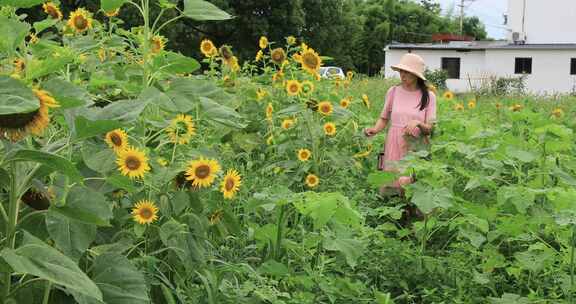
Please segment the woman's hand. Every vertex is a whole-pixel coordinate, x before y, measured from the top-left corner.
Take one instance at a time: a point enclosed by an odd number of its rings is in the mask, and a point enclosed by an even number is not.
[[[371,137],[375,135],[379,132],[376,128],[366,128],[364,129],[364,133],[367,137]]]
[[[420,128],[421,122],[417,120],[412,120],[408,122],[404,129],[405,130],[405,134],[409,134],[415,137],[418,137],[420,134]]]

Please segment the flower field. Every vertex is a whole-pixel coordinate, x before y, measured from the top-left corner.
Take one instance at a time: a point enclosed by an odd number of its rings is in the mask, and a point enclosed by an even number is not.
[[[170,1],[102,0],[99,12],[82,8],[64,15],[56,2],[1,0],[0,25],[5,36],[0,43],[0,283],[1,303],[78,303],[82,304],[191,303],[302,304],[311,303],[572,303],[575,287],[574,264],[576,240],[576,175],[573,97],[545,100],[530,96],[488,97],[455,96],[452,92],[438,92],[438,120],[430,147],[415,147],[402,164],[403,174],[415,176],[416,182],[406,187],[406,196],[379,197],[378,187],[398,177],[375,169],[386,135],[367,138],[362,132],[378,118],[387,91],[395,82],[348,73],[346,79],[321,79],[317,69],[331,59],[288,33],[285,41],[270,41],[264,36],[253,43],[260,48],[252,60],[239,61],[232,46],[218,45],[206,38],[198,47],[204,58],[190,58],[169,50],[160,30],[181,17],[196,20],[226,20],[232,17],[207,1],[186,0],[179,6]],[[135,5],[142,14],[143,25],[126,31],[117,15],[124,6]],[[15,12],[17,8],[33,8],[45,13],[46,20],[29,24]],[[177,16],[164,22],[148,17],[151,3]],[[413,204],[426,215],[418,219],[405,216],[406,205]]]

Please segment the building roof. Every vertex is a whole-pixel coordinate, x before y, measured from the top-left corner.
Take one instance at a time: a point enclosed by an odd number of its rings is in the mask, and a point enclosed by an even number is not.
[[[455,50],[466,51],[494,49],[529,49],[533,50],[538,49],[544,50],[548,49],[557,50],[559,49],[564,50],[576,50],[576,43],[556,44],[513,44],[508,41],[497,40],[499,41],[452,41],[448,43],[393,43],[387,46],[384,50],[393,49],[409,49],[432,50]]]

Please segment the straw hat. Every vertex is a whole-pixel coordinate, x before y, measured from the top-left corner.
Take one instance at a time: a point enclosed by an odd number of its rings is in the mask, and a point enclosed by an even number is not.
[[[408,54],[403,55],[398,64],[391,66],[392,69],[398,72],[402,70],[413,74],[419,78],[426,80],[423,74],[425,70],[425,64],[423,59],[419,56],[411,53],[406,53]]]

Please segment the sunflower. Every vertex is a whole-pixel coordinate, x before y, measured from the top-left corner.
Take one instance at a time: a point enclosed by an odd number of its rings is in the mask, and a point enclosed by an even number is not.
[[[267,92],[267,91],[261,88],[258,88],[256,92],[256,97],[257,101],[260,101],[266,97],[268,93]]]
[[[271,121],[272,120],[273,110],[274,110],[272,104],[273,103],[268,103],[267,107],[266,108],[266,116],[267,120]]]
[[[73,29],[78,33],[86,32],[85,31],[92,28],[92,20],[91,13],[86,10],[82,8],[78,8],[77,10],[71,13],[68,21],[67,26]]]
[[[218,51],[220,55],[225,61],[229,61],[234,55],[229,45],[222,45],[219,49]]]
[[[314,92],[315,88],[315,87],[312,81],[306,80],[301,83],[302,91],[303,94],[308,95]]]
[[[316,175],[312,174],[308,174],[305,180],[306,185],[311,188],[312,188],[316,187],[319,183],[319,179]]]
[[[329,123],[325,123],[323,127],[324,133],[329,136],[334,136],[336,133],[336,126],[334,123],[328,122]]]
[[[274,140],[274,137],[271,135],[267,138],[266,143],[268,145],[272,145]]]
[[[60,106],[56,100],[45,90],[33,89],[33,91],[39,101],[39,108],[34,111],[26,113],[19,113],[3,115],[0,116],[0,137],[5,136],[14,141],[18,140],[30,133],[37,135],[41,135],[50,122],[49,111],[50,108],[55,108]]]
[[[362,100],[364,105],[365,105],[369,110],[371,105],[370,102],[369,97],[365,94],[362,94]]]
[[[258,62],[262,60],[264,56],[263,52],[261,51],[263,50],[258,50],[257,55],[256,53],[255,61]]]
[[[201,51],[204,56],[210,58],[215,56],[218,52],[215,46],[212,41],[208,39],[205,39],[201,41],[200,48]]]
[[[35,33],[33,32],[32,31],[29,35],[29,44],[34,44],[38,42],[39,40],[39,39]]]
[[[63,17],[63,15],[58,6],[52,2],[47,2],[42,5],[43,9],[46,14],[50,15],[51,18],[61,20]]]
[[[153,202],[148,200],[141,200],[137,202],[133,208],[131,213],[135,222],[143,225],[152,223],[158,219],[158,212],[159,210]]]
[[[510,110],[514,112],[521,111],[523,107],[521,104],[515,104],[509,108]]]
[[[31,208],[35,210],[47,210],[50,206],[50,201],[54,198],[49,191],[44,191],[33,188],[29,188],[21,197],[21,201]]]
[[[107,53],[105,49],[104,48],[100,48],[97,53],[97,55],[100,61],[103,62],[105,61],[107,57]]]
[[[464,109],[464,105],[462,103],[458,103],[454,105],[454,110],[459,111],[465,110]]]
[[[261,36],[259,40],[259,45],[260,49],[265,49],[268,45],[269,42],[268,41],[267,37],[263,36]]]
[[[328,116],[328,115],[332,114],[333,110],[333,108],[332,104],[328,101],[323,101],[318,104],[318,112],[324,115]]]
[[[240,65],[239,67],[238,59],[236,56],[232,56],[229,60],[225,61],[225,62],[228,66],[233,72],[236,72],[240,70]]]
[[[292,56],[293,60],[299,63],[301,63],[302,59],[301,55],[298,53],[294,53]]]
[[[159,165],[163,167],[166,167],[168,164],[167,160],[165,158],[159,157],[161,158],[157,158],[156,160]]]
[[[278,65],[281,65],[284,61],[286,58],[286,54],[283,48],[277,48],[271,51],[271,60]]]
[[[340,102],[340,106],[343,108],[348,108],[350,104],[350,99],[348,98],[343,98]]]
[[[275,73],[274,73],[272,77],[272,81],[275,82],[281,80],[284,76],[284,74],[282,70],[280,70]]]
[[[290,45],[295,45],[296,43],[296,38],[293,36],[288,36],[286,39],[287,44]]]
[[[118,153],[118,157],[116,162],[122,175],[128,176],[130,178],[142,178],[146,172],[150,170],[148,163],[148,159],[143,151],[133,148],[128,147]]]
[[[553,110],[551,114],[552,114],[553,117],[558,118],[562,118],[564,116],[564,112],[561,108],[557,108]]]
[[[305,47],[307,48],[300,54],[301,58],[301,67],[305,70],[311,74],[317,74],[318,70],[320,67],[322,63],[322,61],[318,54],[313,50],[313,49]]]
[[[118,16],[120,9],[121,8],[117,8],[117,9],[109,11],[104,12],[107,17],[109,17],[109,18]]]
[[[181,144],[187,144],[195,133],[195,129],[194,124],[190,115],[182,114],[178,114],[170,123],[166,130],[172,143],[183,145]]]
[[[470,109],[472,109],[476,108],[476,100],[470,100],[468,103],[468,108]]]
[[[14,68],[14,72],[16,73],[20,73],[24,71],[26,66],[24,60],[20,58],[18,58],[13,61]]]
[[[311,151],[307,149],[299,149],[297,152],[297,156],[299,160],[303,162],[308,161],[311,156]]]
[[[286,83],[286,90],[288,95],[291,96],[296,96],[302,92],[302,86],[298,80],[288,80]]]
[[[109,147],[113,149],[115,153],[119,153],[129,147],[127,133],[121,129],[117,129],[107,133],[105,136],[105,140]]]
[[[295,121],[292,119],[284,119],[282,122],[281,127],[286,130],[290,128],[294,125]]]
[[[236,170],[232,169],[231,169],[229,170],[228,170],[221,184],[221,190],[220,190],[223,194],[225,199],[232,199],[238,191],[241,184],[241,177]]]
[[[444,91],[443,97],[444,99],[451,100],[454,98],[454,94],[450,91],[446,91],[445,93]]]
[[[192,185],[198,187],[208,187],[215,181],[216,175],[220,170],[220,166],[216,160],[212,159],[208,159],[201,157],[200,159],[196,160],[190,162],[186,170],[186,180],[192,181]]]
[[[353,71],[347,71],[346,76],[347,80],[351,80],[352,79],[354,74]]]
[[[153,54],[157,54],[161,52],[164,49],[166,40],[163,36],[159,35],[154,35],[150,40],[150,49]]]

